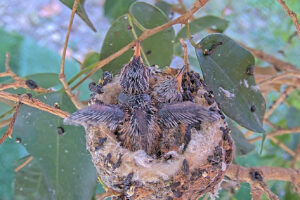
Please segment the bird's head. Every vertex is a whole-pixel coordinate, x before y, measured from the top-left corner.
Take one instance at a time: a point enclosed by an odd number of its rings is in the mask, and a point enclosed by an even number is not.
[[[185,65],[175,76],[171,77],[169,77],[158,84],[154,87],[154,91],[152,95],[155,100],[160,103],[168,103],[181,102],[183,97],[182,96],[183,91],[182,88],[182,82],[183,74],[185,73],[186,69]]]
[[[123,89],[123,92],[129,94],[142,94],[147,92],[149,88],[149,80],[150,72],[148,68],[144,64],[140,54],[140,42],[137,42],[135,49],[135,52],[132,58],[128,64],[124,65],[122,69],[121,68],[120,81],[121,85]]]

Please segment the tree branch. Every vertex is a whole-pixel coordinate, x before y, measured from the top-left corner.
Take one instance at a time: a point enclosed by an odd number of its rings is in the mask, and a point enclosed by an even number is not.
[[[187,45],[181,37],[180,39],[179,39],[182,46],[183,46],[184,52],[184,63],[186,66],[186,71],[189,72],[190,70],[190,66],[189,62],[188,57]]]
[[[2,144],[8,136],[10,139],[12,136],[14,124],[16,120],[21,104],[20,101],[17,105],[14,113],[13,116],[10,121],[9,124],[8,128],[1,138],[0,140],[0,144]],[[20,98],[21,100],[21,97]]]
[[[226,172],[226,176],[232,180],[234,180],[240,182],[246,182],[250,184],[251,185],[256,184],[263,181],[275,180],[280,181],[285,181],[293,183],[296,190],[300,195],[300,171],[291,168],[269,167],[265,166],[249,168],[250,167],[243,167],[238,165],[232,164]],[[261,181],[260,181],[260,177],[262,178]]]
[[[278,145],[278,146],[289,154],[293,157],[297,154],[296,153],[288,147],[282,142],[277,139],[273,136],[269,136],[268,138],[273,142]]]
[[[267,134],[266,137],[268,138],[280,135],[295,133],[299,133],[300,131],[300,127],[296,127],[294,128],[284,129],[280,129],[273,132]],[[259,136],[248,140],[250,143],[251,141],[251,143],[262,139],[262,136]]]
[[[17,172],[23,168],[33,160],[33,156],[29,156],[28,159],[14,169],[14,172]]]
[[[81,103],[73,93],[69,87],[65,77],[64,70],[66,53],[67,47],[71,29],[72,27],[73,21],[77,7],[79,0],[75,0],[73,6],[71,15],[69,23],[65,40],[62,54],[61,67],[60,71],[59,78],[67,94],[70,98],[72,102],[73,102],[77,109],[81,108],[83,106]]]
[[[288,86],[285,90],[279,97],[270,107],[266,112],[264,116],[264,119],[268,119],[270,116],[281,103],[285,101],[285,100],[291,92],[293,92],[296,88],[292,86]]]
[[[297,31],[299,39],[300,39],[300,26],[296,13],[290,10],[286,4],[284,0],[278,0],[278,1],[284,9],[287,14],[289,15],[293,22]]]
[[[295,71],[299,72],[299,71],[296,66],[289,63],[281,60],[275,57],[260,50],[254,49],[247,46],[241,43],[240,42],[241,46],[242,46],[248,50],[256,57],[259,59],[263,60],[273,65],[275,68],[276,69],[280,71],[291,71],[291,72]]]
[[[293,158],[291,166],[293,168],[297,167],[296,166],[297,160],[300,154],[300,143],[299,141],[295,152],[295,156]]]
[[[0,91],[0,98],[6,99],[9,100],[16,102],[20,101],[22,103],[27,105],[49,113],[53,114],[62,118],[69,116],[69,113],[55,108],[44,103],[37,99],[31,98],[27,96],[22,97],[21,100],[20,100],[20,96],[15,94],[11,94],[6,92]]]
[[[37,87],[33,89],[28,87],[25,80],[22,78],[18,76],[11,70],[9,65],[10,59],[10,54],[8,53],[6,53],[5,70],[5,72],[0,73],[0,77],[10,77],[15,80],[14,81],[13,83],[1,84],[0,85],[0,91],[3,90],[5,90],[11,88],[19,88],[21,87],[27,89],[31,89],[40,93],[44,93],[51,92],[51,90],[46,89],[38,87],[37,85]]]
[[[192,8],[188,11],[179,17],[160,26],[156,27],[152,29],[148,29],[143,32],[138,39],[129,43],[129,44],[122,48],[118,51],[104,59],[98,62],[96,67],[93,69],[83,78],[75,85],[71,88],[74,89],[77,87],[84,81],[98,70],[113,60],[120,56],[135,45],[137,41],[142,41],[155,34],[163,30],[176,24],[185,24],[193,15],[193,14],[206,4],[209,0],[196,0]]]

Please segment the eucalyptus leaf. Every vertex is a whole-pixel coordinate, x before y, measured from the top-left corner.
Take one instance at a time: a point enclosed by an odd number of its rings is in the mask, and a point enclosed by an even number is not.
[[[257,87],[253,75],[249,75],[247,72],[248,68],[254,67],[254,58],[252,54],[228,37],[222,34],[213,34],[204,38],[198,45],[201,45],[201,49],[196,49],[196,53],[202,70],[204,78],[209,88],[213,91],[216,100],[220,105],[225,114],[242,126],[253,131],[262,133],[264,132],[263,125],[263,118],[265,111],[265,101]]]
[[[104,14],[111,22],[121,16],[127,13],[128,13],[129,8],[132,3],[136,1],[137,0],[106,0],[103,7],[104,9]]]
[[[141,35],[143,29],[150,29],[161,25],[167,22],[169,20],[162,11],[156,7],[143,2],[134,2],[130,8],[130,14],[123,15],[114,21],[107,33],[101,50],[100,59],[102,60],[119,50]],[[162,67],[169,65],[172,59],[173,51],[173,41],[175,36],[173,27],[171,27],[152,36],[141,42],[142,57],[146,65],[151,65],[156,64]],[[112,72],[116,74],[120,72],[121,67],[129,61],[133,53],[132,49],[126,52],[103,67],[103,70]]]
[[[101,55],[97,52],[89,52],[85,57],[83,63],[83,69],[86,68],[90,67],[91,65],[95,65],[95,63],[99,62],[100,56]],[[96,82],[98,82],[98,80],[102,78],[102,69],[99,69],[98,71],[91,76],[91,79]],[[87,73],[91,71],[90,70],[88,71],[87,72]]]
[[[289,105],[294,107],[298,109],[299,111],[300,109],[300,92],[298,89],[292,92],[292,93],[288,95],[287,102]]]
[[[10,66],[13,72],[17,73],[17,67],[19,64],[19,56],[21,53],[21,52],[23,37],[17,34],[7,32],[0,28],[0,72],[4,72],[5,71],[5,67],[6,53],[10,53]],[[2,78],[0,80],[3,80],[0,82],[4,81]]]
[[[0,146],[0,199],[3,200],[7,200],[14,199],[14,179],[15,175],[14,170],[16,164],[19,159],[28,154],[24,148],[21,144],[17,144],[15,140],[10,139],[6,139]],[[3,128],[0,128],[0,135],[2,136],[7,129],[7,127]]]
[[[59,54],[44,47],[39,45],[33,40],[27,37],[21,36],[17,34],[6,31],[0,28],[0,72],[3,72],[5,69],[4,62],[5,64],[5,54],[10,52],[10,68],[18,75],[22,77],[27,76],[38,73],[54,73],[58,74],[60,70],[60,66],[61,58]],[[67,79],[72,76],[79,71],[79,65],[73,61],[67,59],[65,63],[65,72]]]
[[[84,8],[84,6],[85,0],[80,0],[78,4],[76,12],[81,19],[94,31],[96,32],[96,29],[93,24],[90,20]],[[74,2],[74,0],[60,0],[60,1],[72,10]]]
[[[255,147],[253,144],[249,143],[247,139],[246,139],[244,135],[232,121],[233,120],[228,119],[227,121],[228,125],[231,130],[231,135],[235,143],[236,151],[237,155],[244,155],[249,153],[255,149]]]
[[[30,80],[34,80],[37,84],[39,86],[43,88],[50,88],[56,86],[60,84],[59,75],[56,73],[36,73],[38,74],[34,74],[26,76],[25,79]]]
[[[226,20],[222,18],[215,16],[208,15],[208,16],[201,17],[194,20],[190,23],[189,22],[190,34],[192,35],[204,30],[208,28],[211,28],[215,30],[216,31],[221,33],[225,31],[229,24],[229,21]],[[177,33],[176,40],[177,41],[181,38],[187,38],[186,27],[184,27]]]
[[[42,173],[46,183],[48,192],[51,199],[70,199],[74,200],[89,199],[91,198],[96,185],[96,171],[91,161],[89,154],[86,149],[85,144],[84,131],[82,127],[64,126],[61,118],[40,110],[24,105],[22,105],[15,124],[13,136],[21,138],[23,144],[27,150],[34,158],[40,167]],[[64,92],[55,92],[53,93],[42,94],[36,97],[40,100],[49,105],[52,105],[57,102],[62,110],[69,112],[73,112],[76,110],[69,98]],[[58,135],[58,129],[60,129],[63,135]]]
[[[173,16],[174,15],[172,7],[173,7],[172,4],[170,4],[164,1],[159,1],[155,3],[155,6],[161,9],[170,20]]]
[[[0,116],[1,116],[0,120],[3,120],[4,116],[4,114],[8,112],[8,111],[12,109],[13,108],[3,102],[0,101]]]
[[[16,171],[15,180],[15,195],[14,199],[17,200],[50,200],[46,184],[45,185],[45,180],[42,173],[40,168],[37,162],[34,158],[31,162],[17,172]],[[17,166],[18,166],[25,162],[29,157],[28,155],[17,162]]]

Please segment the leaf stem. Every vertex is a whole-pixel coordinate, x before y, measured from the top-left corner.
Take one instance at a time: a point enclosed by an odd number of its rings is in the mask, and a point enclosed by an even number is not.
[[[82,107],[83,106],[81,103],[72,92],[72,91],[69,87],[68,83],[67,83],[64,71],[65,65],[66,52],[68,44],[70,34],[73,22],[73,21],[79,0],[75,0],[72,9],[72,11],[65,39],[61,62],[60,69],[59,79],[61,82],[67,94],[70,98],[73,103],[76,107],[78,109]]]
[[[0,117],[0,119],[1,119],[7,116],[13,112],[14,112],[15,108],[14,106],[13,108],[12,108],[8,111],[7,112],[2,114]]]
[[[194,42],[190,32],[190,27],[188,22],[185,24],[186,28],[186,33],[190,42],[192,46],[196,48],[201,49],[201,45],[199,43],[199,45]]]
[[[138,38],[138,36],[134,28],[134,24],[132,23],[137,23],[136,25],[139,27],[140,25],[141,27],[143,26],[139,24],[139,22],[137,22],[137,21],[130,13],[128,16],[128,21],[131,27],[132,27],[131,30],[133,34],[135,39],[137,40]],[[143,49],[142,44],[141,46],[141,53],[144,59],[147,66],[150,66],[150,63]],[[145,28],[144,29],[145,31]]]

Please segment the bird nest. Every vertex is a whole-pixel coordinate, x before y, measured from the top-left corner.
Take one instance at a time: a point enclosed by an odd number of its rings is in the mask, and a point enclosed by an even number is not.
[[[91,154],[92,160],[102,181],[107,187],[116,191],[120,194],[112,199],[139,199],[143,200],[158,199],[196,199],[200,196],[208,192],[215,194],[218,190],[226,170],[231,163],[233,158],[233,142],[231,138],[229,129],[223,115],[214,99],[212,92],[208,90],[204,82],[200,78],[198,74],[193,72],[186,72],[183,77],[182,84],[183,90],[183,101],[192,101],[219,115],[218,119],[211,122],[205,121],[197,124],[187,131],[180,126],[175,128],[161,128],[161,132],[158,140],[158,151],[154,154],[149,155],[143,150],[132,151],[124,147],[118,137],[118,133],[113,131],[107,126],[103,126],[86,125],[86,140],[87,148]],[[118,97],[122,89],[120,82],[120,76],[115,76],[113,80],[105,85],[101,93],[92,95],[91,104],[96,104],[99,102],[106,104],[118,104]],[[157,95],[155,92],[165,79],[171,79],[178,71],[169,69],[162,72],[155,67],[151,67],[150,92],[152,100],[154,103]]]

